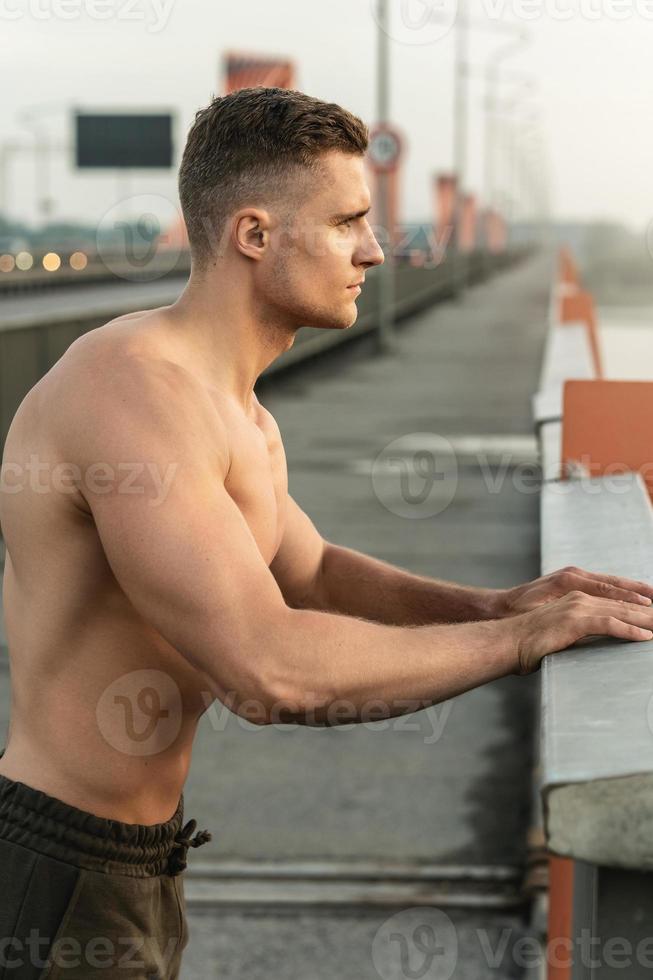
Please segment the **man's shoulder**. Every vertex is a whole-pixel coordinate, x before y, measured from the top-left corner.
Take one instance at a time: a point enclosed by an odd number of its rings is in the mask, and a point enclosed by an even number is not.
[[[61,360],[61,374],[52,397],[52,408],[56,416],[57,442],[66,449],[69,458],[84,458],[89,454],[140,453],[146,450],[153,454],[171,452],[207,455],[217,461],[224,472],[229,468],[230,446],[228,417],[194,374],[171,356],[169,350],[150,335],[97,328],[75,341]]]
[[[55,367],[57,375],[53,393],[79,407],[80,403],[85,403],[89,409],[104,408],[106,403],[117,406],[117,399],[133,395],[144,406],[151,399],[158,401],[165,400],[172,387],[180,398],[186,395],[201,396],[201,390],[197,381],[189,371],[168,356],[163,348],[145,334],[117,328],[125,326],[119,320],[110,322],[86,333],[73,342]]]

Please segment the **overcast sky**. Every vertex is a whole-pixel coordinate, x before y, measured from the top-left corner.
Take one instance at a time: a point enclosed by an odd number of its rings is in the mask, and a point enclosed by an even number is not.
[[[194,112],[221,91],[220,56],[227,49],[284,55],[296,60],[299,88],[312,95],[339,102],[372,123],[375,115],[376,26],[373,0],[167,0],[0,0],[0,124],[3,142],[30,141],[30,129],[20,125],[19,114],[29,106],[47,103],[51,108],[39,118],[54,141],[68,139],[67,112],[72,104],[88,109],[175,109],[177,114],[177,160]],[[521,108],[522,115],[539,116],[548,151],[553,213],[563,219],[619,219],[637,230],[646,227],[653,214],[650,186],[653,169],[653,131],[650,102],[653,96],[653,0],[470,0],[470,14],[476,25],[471,37],[471,59],[468,186],[479,193],[483,187],[483,67],[490,52],[505,41],[496,27],[511,22],[530,32],[531,43],[504,64],[516,76],[504,95],[517,92],[516,74],[536,77],[538,89]],[[402,174],[401,215],[405,221],[432,217],[432,174],[452,166],[452,72],[454,31],[446,29],[450,0],[391,0],[392,118],[406,136],[408,149]],[[113,174],[76,175],[56,153],[53,169],[57,217],[98,221],[124,193],[158,195],[176,202],[175,174],[134,173],[121,184]],[[34,219],[35,178],[31,153],[8,156],[4,189],[11,217]],[[444,20],[420,26],[428,7],[445,11]]]

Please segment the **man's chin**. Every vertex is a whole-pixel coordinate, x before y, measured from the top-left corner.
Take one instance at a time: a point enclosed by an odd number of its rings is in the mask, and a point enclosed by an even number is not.
[[[358,311],[354,303],[352,309],[344,310],[340,318],[335,317],[332,315],[320,322],[315,321],[312,325],[316,327],[337,330],[346,330],[352,327],[355,323],[358,317]]]

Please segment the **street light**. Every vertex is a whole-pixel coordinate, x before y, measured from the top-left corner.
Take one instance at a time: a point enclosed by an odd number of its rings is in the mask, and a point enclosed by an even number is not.
[[[450,240],[452,244],[451,259],[451,276],[454,296],[458,296],[463,285],[462,266],[463,261],[459,246],[459,234],[461,214],[462,188],[465,179],[467,160],[466,146],[467,136],[467,65],[469,36],[466,4],[466,0],[459,0],[458,15],[455,31],[453,124],[453,170],[455,178],[453,189],[452,223],[453,227]]]
[[[467,62],[470,29],[480,31],[506,33],[513,35],[510,41],[498,49],[491,57],[485,72],[486,84],[486,107],[485,148],[486,186],[491,177],[487,170],[487,161],[493,152],[493,133],[491,127],[489,107],[496,98],[496,88],[499,82],[499,71],[501,63],[530,42],[530,36],[525,30],[512,24],[484,21],[467,16],[467,0],[459,0],[458,13],[456,20],[454,66],[453,149],[453,167],[456,178],[454,190],[452,248],[454,289],[456,294],[460,292],[462,284],[458,269],[460,262],[458,247],[458,232],[463,185],[466,174],[467,154],[466,150],[467,130],[467,78],[473,69]],[[430,19],[436,22],[444,21],[444,14],[433,12]]]
[[[47,220],[53,209],[53,200],[50,194],[50,154],[53,147],[40,119],[44,115],[67,107],[65,103],[57,102],[48,102],[27,107],[17,115],[18,121],[31,128],[34,136],[35,166],[35,198],[37,205],[37,210],[41,215],[43,220]]]
[[[394,332],[395,275],[394,260],[394,230],[391,226],[391,216],[389,202],[389,175],[383,168],[377,171],[377,187],[380,225],[386,236],[385,260],[378,271],[378,309],[379,325],[377,333],[377,342],[379,353],[389,353],[395,351]],[[390,64],[389,41],[389,10],[387,0],[378,0],[377,18],[377,119],[379,128],[387,125],[389,120]]]
[[[507,220],[512,221],[515,217],[518,198],[517,184],[518,164],[518,139],[528,133],[528,127],[539,126],[540,116],[540,108],[536,105],[530,107],[525,100],[516,97],[496,106],[504,112],[496,114],[496,120],[500,120],[503,140],[504,178],[504,189],[502,194]],[[514,109],[529,109],[528,115],[521,117],[515,114]]]

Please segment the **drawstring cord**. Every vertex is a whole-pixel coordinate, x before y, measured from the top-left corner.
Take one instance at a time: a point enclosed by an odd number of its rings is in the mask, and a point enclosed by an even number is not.
[[[172,876],[180,873],[187,867],[187,853],[189,847],[199,847],[206,843],[212,839],[212,834],[207,830],[201,830],[193,837],[191,836],[194,832],[198,822],[194,819],[190,819],[183,827],[174,838],[177,848],[171,852],[169,859],[169,872]]]

